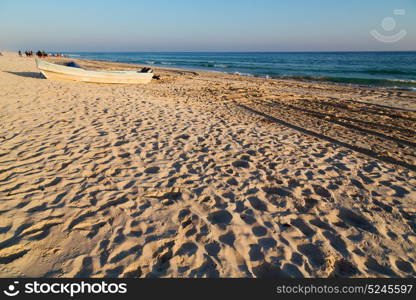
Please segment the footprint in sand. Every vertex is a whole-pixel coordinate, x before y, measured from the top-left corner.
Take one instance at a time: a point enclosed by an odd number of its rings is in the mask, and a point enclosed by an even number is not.
[[[182,244],[175,254],[175,256],[177,255],[182,256],[186,255],[189,257],[193,256],[197,251],[198,250],[198,246],[194,243],[192,242],[189,242]]]
[[[208,220],[214,225],[229,225],[233,217],[229,212],[225,210],[220,210],[222,211],[217,211],[209,214],[208,216]]]
[[[159,173],[160,169],[159,167],[150,167],[146,169],[143,171],[147,174],[155,174]]]
[[[298,246],[298,250],[307,257],[311,265],[315,267],[320,267],[324,265],[325,263],[325,256],[324,254],[319,247],[313,244],[304,244],[306,245],[302,245]]]
[[[265,250],[274,249],[276,247],[277,243],[275,239],[271,238],[263,238],[258,240],[260,246]]]
[[[397,260],[395,263],[397,268],[401,271],[408,274],[414,273],[414,270],[411,264],[408,262],[401,260]]]
[[[254,197],[249,197],[248,200],[253,208],[260,211],[267,211],[267,205],[261,200],[257,197],[256,197],[252,196]]]
[[[267,233],[267,229],[265,227],[261,226],[257,226],[252,228],[252,231],[255,236],[260,237],[265,236]]]
[[[264,259],[264,255],[262,251],[261,252],[261,247],[257,244],[252,244],[251,246],[250,244],[249,256],[251,261],[260,261]]]
[[[217,257],[221,249],[220,245],[216,242],[215,241],[205,245],[205,249],[208,254],[209,255],[216,258],[218,261],[218,258]]]
[[[236,238],[234,233],[231,231],[219,237],[219,240],[223,243],[231,247],[234,247],[234,243]]]
[[[279,267],[269,263],[265,263],[257,267],[253,268],[253,272],[256,278],[268,278],[272,279],[281,278],[289,278],[288,274],[282,271]]]
[[[334,270],[329,276],[329,277],[348,278],[349,278],[360,273],[358,269],[350,262],[346,260],[343,259],[336,262],[335,261]]]
[[[340,210],[338,217],[342,219],[343,221],[352,226],[357,227],[363,230],[370,232],[376,233],[378,231],[377,230],[365,217],[361,216],[350,210],[345,208],[344,208]]]
[[[368,269],[368,270],[373,272],[391,277],[397,277],[397,275],[388,267],[380,264],[373,258],[371,257],[366,260],[365,265]]]
[[[292,225],[299,229],[305,236],[309,238],[313,237],[316,233],[316,232],[309,227],[302,219],[295,219],[291,221],[291,225]]]
[[[313,184],[313,188],[316,194],[324,198],[331,198],[331,195],[329,191],[323,187],[322,186],[314,185]]]
[[[248,169],[250,166],[249,162],[245,160],[239,160],[232,162],[232,166],[233,166],[237,168],[243,168]]]

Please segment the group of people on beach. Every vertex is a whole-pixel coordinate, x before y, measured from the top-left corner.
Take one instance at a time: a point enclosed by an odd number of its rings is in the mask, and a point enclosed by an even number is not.
[[[36,56],[40,57],[38,58],[46,57],[49,55],[44,51],[40,51],[40,50],[36,52]],[[33,52],[34,51],[25,51],[26,58],[27,57],[32,57],[34,55]],[[19,49],[19,56],[23,56],[21,51]]]
[[[33,56],[33,52],[31,51],[25,51],[25,55],[28,57],[29,57]],[[19,49],[19,56],[22,56],[22,53]]]
[[[36,52],[36,56],[38,56],[40,58],[51,56],[56,57],[63,57],[63,55],[59,53],[55,53],[49,54],[44,51],[40,51],[40,50]],[[32,57],[33,55],[33,51],[25,51],[26,58],[27,57]],[[19,50],[18,52],[21,57],[23,56],[22,51]]]

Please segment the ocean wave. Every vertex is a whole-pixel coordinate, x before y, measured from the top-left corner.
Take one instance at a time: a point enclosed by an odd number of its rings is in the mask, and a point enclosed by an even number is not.
[[[213,68],[229,68],[229,66],[225,64],[218,63],[212,62],[195,62],[191,63],[183,63],[184,66],[189,65],[190,65],[198,67]]]
[[[162,61],[161,62],[157,61],[145,61],[145,63],[150,64],[168,65],[172,65],[184,67],[197,67],[210,69],[213,68],[224,69],[231,68],[231,66],[226,64],[213,62],[195,61],[174,61],[170,62]]]
[[[254,77],[254,75],[250,73],[236,72],[232,73],[235,75],[243,76]]]
[[[407,71],[395,69],[367,69],[369,70],[364,70],[363,73],[365,73],[375,75],[397,75],[416,75],[416,72],[414,71]]]
[[[307,76],[282,76],[281,78],[287,79],[302,80],[310,81],[329,82],[337,83],[341,84],[360,85],[371,86],[388,87],[392,87],[392,88],[396,86],[400,88],[416,88],[416,80],[392,79],[377,79],[363,78],[341,77],[327,77],[321,76],[323,77]]]
[[[214,67],[221,68],[228,68],[231,67],[225,64],[215,64]]]
[[[399,82],[410,83],[416,83],[416,80],[408,79],[394,79],[395,82]]]

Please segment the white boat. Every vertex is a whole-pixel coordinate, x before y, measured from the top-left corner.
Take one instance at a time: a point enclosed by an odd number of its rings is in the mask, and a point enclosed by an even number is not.
[[[142,84],[149,83],[153,77],[153,73],[147,73],[131,71],[100,71],[86,70],[81,68],[65,66],[52,63],[42,60],[36,58],[36,63],[38,68],[47,79],[58,80],[65,80],[86,82],[95,83],[120,84]]]

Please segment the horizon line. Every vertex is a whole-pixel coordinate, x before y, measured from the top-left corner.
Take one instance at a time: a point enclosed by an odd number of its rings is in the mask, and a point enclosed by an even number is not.
[[[269,50],[265,51],[259,50],[261,51],[249,50],[236,51],[224,50],[198,50],[192,51],[184,50],[152,51],[146,51],[142,50],[134,51],[89,51],[70,51],[66,50],[62,51],[47,51],[51,52],[55,52],[68,53],[74,52],[79,53],[359,53],[378,52],[382,53],[391,52],[416,52],[416,48],[415,50],[332,50],[334,51],[328,50],[313,50],[309,51],[299,50],[289,51],[291,50],[285,51],[277,51]]]

